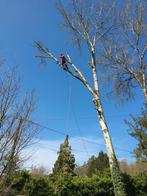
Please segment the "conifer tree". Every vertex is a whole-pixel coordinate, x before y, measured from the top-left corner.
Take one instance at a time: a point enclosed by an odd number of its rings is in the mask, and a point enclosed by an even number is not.
[[[90,160],[89,158],[88,164],[88,168],[87,173],[88,176],[92,176],[92,174],[93,174],[97,171],[102,172],[107,168],[109,168],[109,160],[107,154],[102,151],[100,151],[98,155],[98,157],[92,156]]]
[[[145,109],[141,114],[139,117],[136,117],[132,116],[132,122],[130,122],[126,121],[127,125],[128,123],[129,129],[129,134],[137,140],[138,142],[136,149],[134,151],[135,156],[138,162],[139,161],[147,161],[147,108],[145,108]]]
[[[54,176],[62,174],[63,175],[69,174],[70,175],[75,175],[74,173],[75,163],[75,159],[73,154],[71,154],[71,146],[69,145],[68,136],[69,135],[67,135],[63,144],[60,145],[60,149],[58,153],[59,155],[57,160],[54,165],[53,172],[52,176],[53,175]]]

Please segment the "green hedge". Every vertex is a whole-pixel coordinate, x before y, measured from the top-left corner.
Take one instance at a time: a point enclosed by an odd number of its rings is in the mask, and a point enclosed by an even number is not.
[[[25,172],[19,172],[15,177],[12,193],[14,193],[12,195],[22,194],[28,196],[83,196],[114,196],[112,180],[111,179],[110,173],[108,170],[102,173],[98,172],[91,177],[74,176],[74,177],[66,175],[61,175],[56,178],[52,179],[52,178],[48,176],[36,177],[31,177],[31,175]],[[127,190],[128,196],[146,196],[147,194],[147,174],[141,174],[131,177],[131,176],[127,174],[123,174],[123,178]]]

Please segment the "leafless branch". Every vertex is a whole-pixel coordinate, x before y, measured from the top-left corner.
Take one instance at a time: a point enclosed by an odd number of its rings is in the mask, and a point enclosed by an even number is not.
[[[111,69],[107,72],[112,71],[113,77],[115,78],[116,84],[118,95],[124,95],[124,98],[128,99],[129,97],[133,97],[133,91],[138,84],[142,90],[145,98],[145,102],[147,102],[147,81],[146,77],[147,71],[146,63],[147,58],[146,54],[147,44],[146,36],[147,32],[147,22],[145,14],[146,10],[145,9],[147,6],[146,2],[141,1],[139,2],[130,1],[130,5],[127,1],[125,8],[121,10],[119,10],[120,14],[119,21],[120,19],[120,26],[118,36],[116,35],[112,41],[112,43],[106,45],[102,60],[105,66]],[[126,89],[127,85],[131,88]],[[121,78],[125,78],[122,81]],[[118,90],[119,86],[121,89]],[[124,88],[121,88],[123,86],[124,84]]]
[[[19,81],[17,78],[17,71],[12,69],[8,73],[4,68],[4,72],[1,77],[0,84],[0,113],[1,119],[0,124],[1,122],[0,131],[0,194],[5,195],[6,188],[8,188],[7,191],[11,191],[11,184],[12,178],[15,172],[19,167],[22,161],[21,154],[23,150],[31,144],[33,138],[37,132],[36,127],[26,120],[31,119],[31,113],[33,112],[35,104],[34,100],[33,95],[26,95],[23,100],[19,101],[18,96],[19,98]]]

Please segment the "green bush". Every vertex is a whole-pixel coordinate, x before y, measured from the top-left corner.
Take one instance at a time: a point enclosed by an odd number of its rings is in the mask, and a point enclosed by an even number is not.
[[[90,195],[97,196],[104,196],[102,195],[108,196],[112,196],[114,195],[113,186],[110,175],[109,171],[106,171],[103,173],[98,172],[91,177],[92,178],[86,177],[74,177],[72,182],[76,191],[77,194],[75,195],[81,196],[83,195],[88,196],[92,196]]]
[[[74,177],[73,182],[74,188],[73,193],[75,192],[76,195],[80,196],[84,195],[91,196],[91,195],[96,196],[104,196],[102,195],[109,196],[114,195],[113,190],[113,188],[112,181],[108,179],[103,179],[105,178],[100,179],[99,177],[95,176],[94,176],[90,178],[86,177]]]
[[[146,196],[147,194],[147,174],[143,173],[142,173],[140,174],[139,174],[133,177],[134,183],[134,187],[136,192],[136,196]]]
[[[55,193],[55,195],[62,196],[103,196],[113,196],[114,194],[113,189],[113,185],[111,180],[110,173],[111,172],[107,171],[106,172],[102,174],[103,173],[98,172],[90,178],[91,177],[84,176],[86,177],[75,176],[73,177],[69,175],[61,175],[54,181],[53,185]]]
[[[23,191],[25,184],[29,181],[30,177],[30,175],[28,171],[24,170],[18,170],[20,171],[16,171],[14,176],[13,177],[11,184],[12,183],[11,189],[11,193],[9,193],[9,196],[14,196],[18,194],[21,194]]]
[[[143,174],[139,174],[135,176],[133,176],[133,177],[125,173],[123,175],[123,179],[125,184],[128,196],[146,196],[147,194],[147,174],[141,173]]]
[[[128,196],[136,196],[136,191],[134,185],[134,181],[132,177],[128,174],[127,173],[123,173],[122,175],[126,190]]]
[[[23,193],[28,196],[53,196],[54,194],[53,195],[53,190],[49,185],[48,180],[45,178],[41,177],[37,179],[33,178],[31,178],[28,183],[27,182],[24,188],[24,192]]]

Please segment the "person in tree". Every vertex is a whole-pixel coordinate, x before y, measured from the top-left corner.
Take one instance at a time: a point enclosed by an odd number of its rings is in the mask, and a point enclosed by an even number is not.
[[[64,70],[68,70],[68,67],[66,63],[67,63],[67,60],[65,56],[63,55],[65,54],[61,54],[60,57],[62,61],[61,60],[62,67]]]

